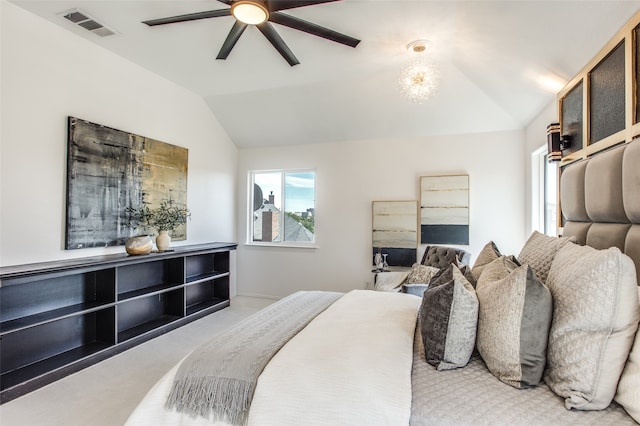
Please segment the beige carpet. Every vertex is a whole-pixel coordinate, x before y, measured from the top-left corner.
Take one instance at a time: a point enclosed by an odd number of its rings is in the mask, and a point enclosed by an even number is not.
[[[0,406],[0,425],[5,426],[27,425],[31,426],[40,425],[81,426],[122,425],[139,402],[154,383],[158,380],[176,363],[188,353],[220,331],[275,301],[272,300],[238,296],[232,299],[231,307],[227,308],[137,346],[113,357]]]

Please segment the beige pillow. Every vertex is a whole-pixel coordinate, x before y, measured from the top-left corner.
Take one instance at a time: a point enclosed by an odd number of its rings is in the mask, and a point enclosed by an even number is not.
[[[414,263],[404,283],[407,284],[428,284],[431,280],[440,270],[439,268]]]
[[[477,280],[476,289],[480,287],[485,283],[498,281],[508,276],[512,271],[521,266],[513,256],[501,256],[485,266],[481,275]]]
[[[547,278],[551,264],[557,252],[564,246],[575,241],[574,237],[569,238],[563,237],[551,237],[541,233],[534,231],[526,242],[517,258],[521,264],[529,264],[541,281],[546,284]]]
[[[501,254],[499,250],[493,241],[489,241],[483,248],[479,254],[472,268],[472,272],[477,281],[485,267],[490,263],[501,256]]]
[[[545,367],[547,342],[553,308],[551,294],[528,265],[522,265],[511,271],[504,269],[505,277],[494,281],[485,281],[476,288],[479,305],[477,340],[477,348],[487,367],[499,380],[516,388],[525,388],[539,385]],[[501,265],[506,263],[495,263]]]
[[[636,421],[640,423],[640,335],[637,330],[634,344],[631,351],[620,379],[615,397],[615,401],[622,405],[625,409]],[[640,286],[638,289],[638,295],[640,299]]]
[[[631,348],[640,317],[635,268],[632,260],[615,247],[603,250],[566,243],[557,253],[551,266],[546,283],[553,297],[554,311],[548,345],[547,364],[544,380],[552,391],[565,399],[565,405],[568,409],[597,410],[606,408],[613,400],[620,377]]]

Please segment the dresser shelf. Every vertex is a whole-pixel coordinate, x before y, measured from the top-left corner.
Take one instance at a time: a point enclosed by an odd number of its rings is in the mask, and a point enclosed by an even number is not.
[[[0,268],[0,402],[4,403],[145,341],[204,316],[229,306],[230,252],[238,246],[234,243],[211,243],[176,247],[174,251],[138,256],[120,254],[6,267]]]

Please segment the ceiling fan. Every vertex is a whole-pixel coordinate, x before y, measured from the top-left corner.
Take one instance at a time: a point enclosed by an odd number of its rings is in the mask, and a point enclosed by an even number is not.
[[[274,28],[271,22],[285,26],[352,47],[356,47],[360,40],[304,20],[285,14],[279,11],[306,6],[332,2],[341,0],[217,0],[223,3],[230,5],[229,9],[214,10],[145,21],[142,22],[149,26],[153,26],[226,16],[233,16],[236,20],[221,48],[216,58],[225,60],[248,25],[255,25],[291,66],[299,64],[298,60]]]

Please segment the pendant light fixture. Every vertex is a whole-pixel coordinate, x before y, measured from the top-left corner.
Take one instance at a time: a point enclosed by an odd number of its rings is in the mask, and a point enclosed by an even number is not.
[[[431,45],[430,40],[417,40],[410,43],[406,46],[408,52],[416,57],[411,63],[402,70],[399,80],[400,90],[409,100],[417,103],[421,103],[433,96],[439,86],[439,75],[435,67],[426,61],[425,54]]]

